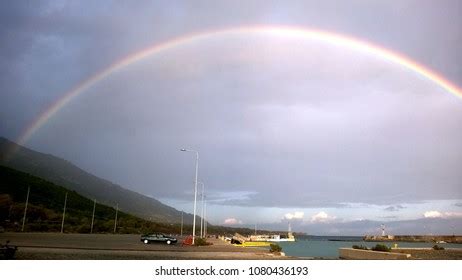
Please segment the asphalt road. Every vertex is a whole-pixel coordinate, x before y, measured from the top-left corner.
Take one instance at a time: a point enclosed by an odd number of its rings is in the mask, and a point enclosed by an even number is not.
[[[21,247],[32,247],[55,248],[80,249],[95,249],[118,250],[173,250],[185,250],[186,247],[181,246],[181,239],[178,245],[156,244],[158,243],[146,244],[140,242],[140,235],[128,235],[96,234],[71,234],[49,233],[4,233],[0,235],[0,242],[3,243],[9,239],[11,244]]]

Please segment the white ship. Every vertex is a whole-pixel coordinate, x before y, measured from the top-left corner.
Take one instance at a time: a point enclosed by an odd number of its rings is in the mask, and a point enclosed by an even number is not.
[[[278,234],[270,235],[251,235],[250,237],[250,241],[254,241],[263,242],[261,241],[270,242],[294,242],[295,240],[295,238],[293,234],[292,235],[291,226],[289,222],[289,227],[287,236]]]

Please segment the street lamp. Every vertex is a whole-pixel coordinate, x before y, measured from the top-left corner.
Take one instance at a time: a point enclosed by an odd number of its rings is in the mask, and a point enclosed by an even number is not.
[[[203,182],[197,182],[202,185],[201,200],[201,213],[200,230],[200,235],[202,239],[204,236],[204,217],[204,190],[205,186]]]
[[[207,238],[207,227],[206,212],[207,210],[206,205],[207,207],[206,200],[206,196],[204,199],[204,219],[203,217],[204,221],[204,237]]]
[[[193,226],[193,236],[192,245],[194,245],[195,241],[195,235],[196,217],[196,206],[197,196],[198,170],[199,153],[198,152],[193,150],[182,149],[179,151],[186,152],[192,152],[196,153],[196,163],[195,172],[194,191],[194,207]]]

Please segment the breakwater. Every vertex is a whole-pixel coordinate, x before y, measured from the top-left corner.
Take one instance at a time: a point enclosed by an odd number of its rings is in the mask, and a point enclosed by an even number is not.
[[[365,241],[370,241],[375,242],[379,241],[386,242],[424,242],[445,243],[455,243],[462,244],[462,236],[456,235],[391,235],[379,236],[367,235],[362,239]]]

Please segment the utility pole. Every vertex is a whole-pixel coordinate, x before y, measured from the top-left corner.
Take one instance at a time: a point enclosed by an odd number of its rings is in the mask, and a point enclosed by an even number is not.
[[[24,231],[24,229],[26,217],[27,210],[29,197],[30,191],[30,186],[28,186],[28,189],[27,194],[25,207],[24,211],[23,220],[22,227],[21,231]]]
[[[180,234],[182,238],[183,235],[183,211],[181,211],[181,227]]]
[[[192,152],[196,153],[195,175],[194,188],[194,212],[193,220],[192,245],[196,244],[195,243],[196,229],[195,231],[196,225],[196,214],[197,194],[198,174],[199,155],[198,151],[183,149],[179,150],[185,152]]]
[[[94,204],[92,217],[91,228],[91,233],[93,232],[94,218],[95,214],[96,200],[95,198],[94,200]]]
[[[63,233],[63,229],[64,225],[65,217],[66,210],[67,200],[68,193],[66,191],[65,198],[63,212],[62,222],[61,229],[61,233]]]
[[[201,184],[202,184],[201,202],[201,212],[200,229],[200,237],[203,238],[204,236],[203,232],[204,232],[204,199],[204,190],[205,186],[203,182],[198,182]]]
[[[207,228],[206,213],[206,199],[204,202],[204,237],[207,238]]]
[[[194,209],[193,228],[193,236],[192,245],[196,244],[195,243],[195,235],[196,235],[195,231],[196,221],[196,211],[197,195],[198,171],[199,154],[196,150],[196,161],[195,180],[195,188],[194,205]]]
[[[118,203],[116,206],[116,212],[114,226],[114,233],[116,233],[117,223],[118,209]]]

